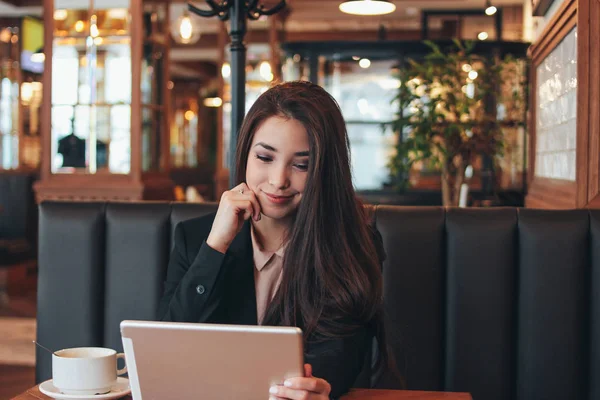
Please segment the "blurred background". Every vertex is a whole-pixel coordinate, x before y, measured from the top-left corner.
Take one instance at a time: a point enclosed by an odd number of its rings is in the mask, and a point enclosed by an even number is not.
[[[248,53],[240,66],[231,57],[232,21],[198,16],[182,1],[109,0],[4,0],[0,2],[0,386],[16,394],[33,384],[37,264],[37,204],[43,200],[125,201],[158,200],[193,202],[215,201],[230,187],[231,143],[236,138],[235,113],[245,113],[261,93],[277,82],[301,79],[318,83],[336,98],[346,121],[351,148],[354,185],[361,199],[370,204],[418,205],[476,207],[523,206],[545,208],[576,208],[597,204],[593,158],[581,144],[598,137],[597,128],[586,130],[590,110],[577,108],[578,100],[598,101],[598,90],[577,88],[578,74],[588,74],[599,64],[576,49],[589,45],[590,25],[579,27],[576,10],[582,4],[567,0],[477,0],[451,1],[291,0],[269,17],[260,13],[278,5],[280,0],[246,1],[257,12],[242,16],[247,25],[244,41]],[[23,374],[3,382],[2,367],[20,365]],[[210,2],[200,1],[192,3],[203,12],[211,12]],[[235,79],[244,73],[241,89]],[[241,104],[235,90],[245,93]]]

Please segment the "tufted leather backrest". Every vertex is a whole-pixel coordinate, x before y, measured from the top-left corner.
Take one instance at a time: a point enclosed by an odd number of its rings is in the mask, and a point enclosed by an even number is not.
[[[600,398],[600,210],[547,211],[524,209],[448,209],[432,207],[376,206],[372,220],[382,235],[387,255],[384,270],[386,329],[397,363],[409,389],[457,391],[468,391],[477,399],[574,399],[595,400]],[[78,346],[103,346],[122,349],[118,324],[124,319],[154,319],[168,260],[175,225],[180,221],[216,211],[216,204],[44,202],[40,205],[38,311],[38,341],[54,349]],[[36,381],[51,378],[51,361],[47,353],[37,350]]]

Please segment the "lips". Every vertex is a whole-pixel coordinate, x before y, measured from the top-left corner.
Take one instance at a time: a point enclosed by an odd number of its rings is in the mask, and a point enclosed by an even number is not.
[[[267,193],[265,193],[267,197],[272,203],[279,204],[284,204],[290,202],[294,196],[295,195],[285,196],[280,196],[274,195]]]

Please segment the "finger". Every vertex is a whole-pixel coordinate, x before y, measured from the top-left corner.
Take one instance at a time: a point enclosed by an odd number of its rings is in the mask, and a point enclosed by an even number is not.
[[[241,183],[235,187],[230,190],[233,196],[232,198],[236,199],[243,198],[248,200],[252,202],[253,206],[253,219],[257,221],[261,219],[261,210],[260,205],[257,199],[255,194],[245,183]]]
[[[260,204],[258,201],[254,192],[248,189],[248,193],[244,192],[245,199],[246,198],[247,198],[251,201],[253,206],[254,212],[253,216],[256,221],[259,221],[261,218],[261,209]]]
[[[231,204],[234,208],[235,213],[238,215],[243,212],[243,216],[244,220],[248,220],[250,218],[254,215],[254,210],[252,202],[248,200],[244,199],[242,200],[233,200],[232,199]]]
[[[312,368],[311,364],[304,364],[304,367],[305,377],[312,377]]]
[[[304,390],[297,390],[288,388],[281,386],[272,386],[269,391],[271,397],[273,397],[278,400],[306,400],[311,398],[311,393]]]
[[[284,387],[295,390],[303,390],[316,393],[325,394],[329,394],[331,388],[329,383],[323,379],[314,377],[299,377],[287,379],[284,383]]]
[[[245,192],[249,190],[249,189],[246,183],[244,182],[243,182],[229,190],[236,193],[240,193],[240,191]]]

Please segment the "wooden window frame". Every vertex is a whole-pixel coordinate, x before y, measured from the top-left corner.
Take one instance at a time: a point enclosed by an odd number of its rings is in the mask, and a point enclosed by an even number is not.
[[[581,113],[579,107],[577,114],[577,131],[576,181],[572,181],[540,177],[535,175],[536,148],[537,138],[536,132],[537,100],[537,69],[546,58],[577,25],[577,0],[566,0],[542,33],[538,42],[531,46],[530,51],[532,59],[532,65],[530,71],[530,100],[531,108],[529,124],[530,138],[529,148],[528,183],[529,190],[526,199],[526,206],[537,208],[577,208],[577,203],[576,199],[578,183],[580,176],[579,166],[580,160],[579,126]],[[579,99],[581,81],[578,80],[578,101]],[[577,72],[579,80],[580,68],[579,62]]]
[[[600,25],[589,21],[600,21],[600,1],[592,0],[566,0],[542,33],[539,40],[531,47],[532,67],[530,71],[530,107],[529,129],[530,133],[529,156],[528,194],[526,198],[526,206],[538,208],[582,208],[587,207],[600,208],[600,46]],[[575,26],[577,26],[577,84],[576,151],[576,180],[572,181],[535,177],[537,89],[536,74],[537,68]]]

